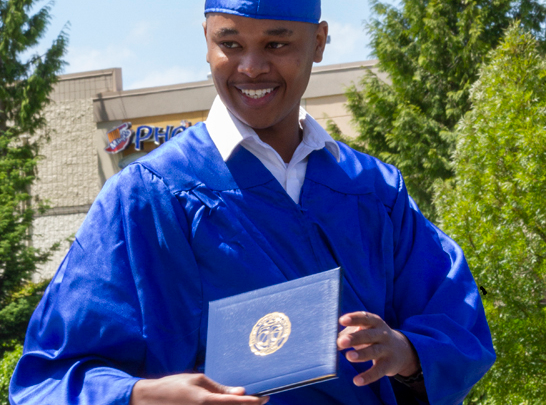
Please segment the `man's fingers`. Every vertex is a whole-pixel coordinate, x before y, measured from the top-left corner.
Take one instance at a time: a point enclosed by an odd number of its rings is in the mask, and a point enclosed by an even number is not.
[[[242,387],[231,387],[220,384],[214,381],[202,374],[196,375],[196,384],[210,392],[205,400],[205,404],[239,405],[263,405],[269,401],[269,397],[244,396],[246,390]]]
[[[343,336],[344,335],[350,334],[358,331],[362,329],[358,327],[347,327],[345,328],[339,332],[339,337]]]
[[[371,344],[383,342],[388,336],[387,330],[381,329],[377,329],[368,329],[358,330],[354,332],[344,334],[340,333],[337,341],[338,349],[343,350],[352,347],[356,349],[361,349],[366,347]]]
[[[204,404],[207,405],[219,404],[224,405],[261,405],[265,404],[269,401],[269,397],[242,396],[233,395],[217,394],[211,394],[205,399]]]
[[[383,365],[380,363],[375,363],[370,369],[365,372],[358,375],[353,379],[354,384],[358,386],[364,386],[372,383],[377,381],[386,375]]]
[[[199,375],[195,375],[195,385],[199,386],[203,388],[212,393],[220,394],[224,394],[235,395],[241,396],[245,394],[245,391],[243,387],[229,387],[218,383],[214,381],[202,374],[197,374]]]
[[[362,362],[373,360],[377,360],[383,356],[383,346],[379,344],[374,344],[359,350],[354,350],[350,351],[345,354],[347,359],[351,362],[357,363]]]
[[[379,316],[368,312],[361,311],[359,312],[355,312],[343,315],[339,320],[340,324],[347,327],[352,326],[366,328],[376,327],[383,324],[384,322]]]
[[[385,324],[379,316],[366,312],[354,312],[342,316],[339,320],[340,324],[347,327],[339,333],[337,344],[338,344],[338,349],[341,350],[357,345],[366,344],[366,342],[359,342],[354,340],[354,335],[362,331],[376,328]]]

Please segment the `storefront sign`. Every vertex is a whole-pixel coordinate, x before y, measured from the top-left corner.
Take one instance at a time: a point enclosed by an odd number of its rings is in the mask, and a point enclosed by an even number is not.
[[[122,125],[111,130],[107,134],[109,141],[109,146],[104,150],[109,153],[114,154],[118,153],[126,149],[131,142],[131,139],[133,135],[133,131],[131,129],[131,123],[126,123]]]
[[[187,129],[191,124],[190,122],[182,121],[180,126],[176,127],[172,126],[167,126],[167,128],[162,128],[150,126],[140,126],[133,132],[131,123],[126,123],[109,131],[107,135],[109,142],[109,146],[105,149],[107,153],[115,154],[124,150],[133,142],[135,146],[135,150],[140,151],[142,147],[142,143],[152,138],[157,145],[161,145],[161,138],[166,142],[170,140],[175,136]]]

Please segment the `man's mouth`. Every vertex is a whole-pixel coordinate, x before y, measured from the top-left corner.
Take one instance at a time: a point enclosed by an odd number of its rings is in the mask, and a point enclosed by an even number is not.
[[[243,89],[237,88],[245,95],[253,99],[259,99],[264,97],[275,90],[275,88],[261,89],[256,90],[248,89]]]

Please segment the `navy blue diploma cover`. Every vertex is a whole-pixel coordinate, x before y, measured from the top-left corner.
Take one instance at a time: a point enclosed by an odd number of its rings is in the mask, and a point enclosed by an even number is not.
[[[341,268],[332,270],[215,301],[210,302],[205,367],[205,374],[215,381],[228,386],[243,386],[248,395],[266,395],[337,377],[338,364],[337,343],[341,288]]]

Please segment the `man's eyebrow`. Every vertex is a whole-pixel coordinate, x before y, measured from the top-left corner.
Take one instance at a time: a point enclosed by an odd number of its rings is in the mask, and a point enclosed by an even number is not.
[[[265,31],[265,34],[269,36],[288,37],[293,35],[295,33],[291,30],[286,28],[274,28],[276,29],[272,29]]]
[[[230,28],[221,28],[215,32],[215,35],[220,38],[223,38],[232,35],[238,35],[239,33],[236,29]]]

